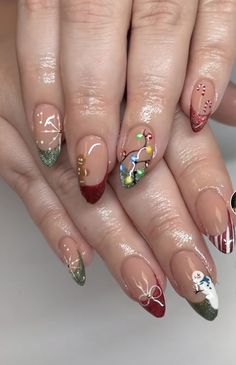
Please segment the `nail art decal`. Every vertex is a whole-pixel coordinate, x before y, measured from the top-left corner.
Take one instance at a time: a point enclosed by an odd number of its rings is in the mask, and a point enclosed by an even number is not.
[[[231,198],[230,203],[231,208],[234,215],[235,214],[236,216],[236,192],[234,192]]]
[[[199,303],[193,302],[195,303],[191,302],[190,304],[196,312],[206,319],[211,321],[215,319],[218,313],[218,298],[215,287],[210,277],[206,275],[205,275],[200,271],[194,271],[192,275],[192,278],[195,290],[196,296],[200,293],[204,295],[205,295],[205,300]]]
[[[104,141],[100,137],[96,136],[87,136],[80,140],[77,147],[77,172],[79,180],[80,189],[82,194],[89,203],[94,204],[100,199],[104,192],[106,185],[107,178],[108,174],[108,153],[106,145]]]
[[[229,211],[228,212],[228,225],[226,231],[219,235],[208,235],[209,240],[215,245],[215,247],[223,253],[227,254],[232,253],[235,243],[235,229],[234,224]]]
[[[124,147],[120,164],[120,177],[121,183],[124,188],[130,188],[134,186],[145,176],[146,170],[149,166],[153,157],[154,147],[154,139],[153,132],[149,128],[139,127],[135,127],[130,133]]]
[[[139,287],[142,292],[142,293],[139,297],[139,301],[140,305],[144,307],[147,311],[154,315],[158,317],[161,317],[164,313],[165,307],[165,303],[163,293],[161,288],[158,284],[151,286],[149,290],[148,288],[148,282],[147,284],[147,288],[145,292],[142,287]]]
[[[190,110],[191,127],[194,132],[198,132],[202,130],[212,113],[213,104],[215,97],[215,90],[213,85],[211,81],[207,80],[203,80],[198,83],[195,87],[193,91]]]
[[[35,141],[38,148],[40,158],[44,165],[50,167],[54,166],[57,161],[59,157],[61,152],[62,130],[62,126],[60,114],[58,112],[53,106],[49,105],[41,105],[36,108],[34,119],[34,127]]]
[[[69,271],[76,283],[82,286],[84,285],[86,280],[85,269],[83,261],[81,256],[76,247],[74,243],[69,241],[61,245],[61,250],[62,258],[65,263],[67,266]]]

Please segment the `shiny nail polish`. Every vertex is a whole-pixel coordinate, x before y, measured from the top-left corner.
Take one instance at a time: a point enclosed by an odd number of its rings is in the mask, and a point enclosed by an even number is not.
[[[158,280],[156,276],[150,267],[142,258],[134,256],[130,256],[123,263],[121,271],[123,279],[129,290],[131,297],[143,307],[147,311],[151,314],[156,317],[163,317],[165,313],[165,301],[163,291]]]
[[[198,132],[202,130],[205,125],[210,117],[213,111],[213,105],[215,101],[215,89],[213,83],[209,80],[200,80],[195,86],[193,90],[191,101],[190,114],[191,127],[194,132]]]
[[[208,189],[201,192],[196,203],[196,208],[198,216],[202,223],[205,233],[210,241],[214,244],[217,249],[223,253],[228,254],[232,252],[234,248],[235,244],[235,229],[233,221],[230,213],[224,200],[220,194],[216,190]]]
[[[68,269],[75,282],[81,286],[85,284],[86,279],[85,270],[84,264],[81,256],[79,252],[76,244],[72,239],[68,237],[69,238],[65,238],[60,242],[59,246],[59,250],[62,261],[64,262]]]
[[[149,126],[141,125],[135,127],[131,129],[127,137],[123,146],[120,158],[120,179],[121,183],[124,188],[130,188],[136,185],[145,175],[154,155],[155,149],[155,144],[154,133]]]
[[[35,109],[34,116],[33,131],[40,158],[43,164],[47,166],[47,167],[51,167],[55,165],[59,157],[61,152],[62,132],[62,123],[60,114],[56,108],[52,105],[42,104]]]
[[[108,174],[108,152],[106,144],[101,137],[90,135],[92,136],[87,136],[80,140],[78,144],[76,149],[77,159],[77,170],[79,181],[80,189],[82,194],[89,203],[94,204],[100,199],[103,194],[105,190]]]
[[[176,282],[181,293],[186,299],[194,310],[200,315],[204,318],[210,321],[214,320],[218,313],[218,296],[215,287],[214,283],[208,272],[202,262],[199,258],[195,253],[191,251],[184,250],[178,252],[172,257],[171,264],[171,268],[173,276]]]

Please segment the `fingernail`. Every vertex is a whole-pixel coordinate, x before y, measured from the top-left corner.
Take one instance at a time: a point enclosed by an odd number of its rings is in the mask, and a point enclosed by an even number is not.
[[[156,317],[163,317],[165,313],[165,301],[162,289],[159,283],[157,278],[148,264],[141,258],[132,256],[126,259],[123,264],[121,271],[123,279],[128,288],[133,299],[139,303],[143,308]]]
[[[196,207],[199,218],[201,220],[205,233],[211,242],[215,245],[217,249],[223,253],[227,254],[232,252],[234,248],[235,242],[235,229],[233,221],[231,217],[230,212],[225,202],[218,192],[212,189],[209,189],[201,192],[196,203]]]
[[[108,173],[108,152],[107,147],[103,139],[97,136],[91,136],[87,136],[80,140],[77,146],[77,173],[78,173],[80,189],[82,194],[89,203],[94,204],[100,199],[104,192],[106,184]]]
[[[155,146],[154,133],[149,127],[145,126],[138,126],[131,129],[126,139],[121,153],[120,160],[120,177],[121,183],[124,188],[130,188],[134,186],[144,177],[149,166],[152,160],[155,150]]]
[[[215,286],[208,272],[205,267],[201,261],[193,252],[187,251],[181,251],[176,253],[173,257],[171,261],[171,268],[173,276],[177,284],[180,291],[195,311],[199,314],[204,318],[210,321],[214,320],[218,313],[218,298]]]
[[[213,110],[213,104],[215,100],[215,89],[213,83],[209,80],[202,80],[196,84],[193,91],[192,95],[190,113],[190,119],[192,128],[194,132],[198,132],[204,127],[211,115]]]
[[[61,152],[62,130],[62,123],[60,114],[56,108],[52,105],[42,104],[35,109],[34,116],[34,123],[33,128],[36,144],[38,148],[40,158],[44,165],[51,167],[55,165],[59,157]]]
[[[230,204],[233,214],[236,215],[236,192],[234,192],[230,200]]]
[[[60,254],[62,260],[68,268],[69,271],[76,283],[82,286],[84,285],[86,280],[85,269],[83,261],[75,242],[70,238],[65,238],[60,242],[59,246],[59,250]]]

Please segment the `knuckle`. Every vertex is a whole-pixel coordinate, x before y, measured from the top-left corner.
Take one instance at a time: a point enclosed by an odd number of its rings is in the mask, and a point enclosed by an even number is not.
[[[195,181],[196,180],[202,176],[202,171],[210,171],[210,165],[211,157],[206,154],[203,155],[198,149],[198,155],[197,153],[193,153],[192,149],[191,151],[183,151],[180,156],[180,161],[181,159],[182,163],[180,166],[178,173],[178,179],[182,181],[190,181],[194,177]]]
[[[167,209],[163,209],[162,213],[160,214],[156,214],[151,218],[147,227],[147,236],[149,241],[152,242],[157,242],[157,239],[161,240],[162,235],[166,235],[169,232],[175,231],[177,227],[181,227],[182,223],[181,218],[177,212],[169,207]]]
[[[114,251],[114,244],[112,245],[109,243],[113,242],[113,244],[116,240],[116,237],[118,237],[121,235],[122,231],[120,225],[121,224],[114,219],[112,219],[112,221],[102,227],[99,240],[97,242],[95,249],[97,248],[102,257],[109,257]]]
[[[213,60],[215,64],[217,62],[221,64],[228,64],[232,62],[232,58],[234,57],[234,50],[229,48],[227,42],[223,42],[223,40],[219,41],[200,46],[200,48],[194,50],[194,53],[197,58],[205,62],[209,62],[209,60]]]
[[[211,13],[211,17],[213,14],[214,13],[219,14],[220,18],[222,15],[222,11],[225,15],[225,13],[231,14],[235,14],[236,10],[236,2],[233,0],[208,0],[210,1],[205,1],[204,7],[202,7],[202,11],[207,13]]]
[[[178,1],[174,0],[158,0],[160,1],[152,0],[138,0],[136,2],[136,6],[134,6],[134,10],[132,22],[132,28],[140,28],[160,25],[175,26],[179,25],[182,21],[183,17],[183,7]]]
[[[58,0],[20,0],[19,3],[20,6],[26,9],[30,12],[33,13],[37,13],[41,11],[45,11],[54,10],[57,8],[58,4]]]
[[[33,169],[31,165],[27,166],[23,166],[22,164],[19,164],[20,168],[20,170],[18,166],[12,166],[10,181],[9,182],[12,187],[22,199],[25,195],[30,195],[33,188],[37,182],[39,178],[39,173],[38,175],[34,169]]]
[[[90,24],[93,26],[98,25],[103,26],[101,25],[111,24],[111,20],[113,16],[113,11],[112,2],[109,0],[63,0],[63,16],[64,20],[70,23],[86,24]]]
[[[45,227],[46,227],[47,229],[50,224],[50,222],[55,222],[60,220],[62,216],[61,211],[60,213],[59,209],[54,206],[47,206],[47,207],[39,211],[35,218],[36,223],[41,231],[43,232]]]
[[[105,97],[103,92],[100,91],[94,95],[91,92],[91,88],[90,90],[86,90],[75,92],[71,95],[70,96],[68,100],[68,108],[73,111],[74,110],[78,113],[82,115],[87,115],[89,111],[90,114],[104,114],[108,107],[112,102],[111,100],[108,100],[108,97]]]
[[[75,193],[75,189],[78,189],[78,182],[77,177],[72,167],[68,167],[66,168],[62,165],[59,164],[55,169],[55,183],[56,189],[58,192],[60,196],[71,196]]]

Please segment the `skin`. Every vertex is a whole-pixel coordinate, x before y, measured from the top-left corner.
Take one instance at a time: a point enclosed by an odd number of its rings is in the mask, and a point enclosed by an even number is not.
[[[37,0],[19,0],[18,5],[17,50],[27,120],[32,128],[34,110],[39,104],[45,103],[54,105],[66,120],[64,128],[71,165],[76,169],[77,153],[77,146],[82,138],[93,135],[103,138],[107,148],[103,157],[95,154],[94,159],[102,158],[105,166],[109,162],[107,167],[109,172],[114,168],[116,158],[116,143],[118,138],[120,117],[119,106],[127,83],[127,102],[117,149],[118,160],[124,147],[124,142],[131,128],[141,124],[152,128],[158,153],[154,153],[150,169],[163,158],[169,139],[175,110],[180,97],[183,111],[189,117],[192,94],[196,85],[202,80],[210,80],[213,86],[211,94],[212,102],[211,113],[217,109],[228,84],[236,50],[235,38],[236,30],[236,0],[227,1],[191,0],[193,1],[177,0],[173,1],[129,0],[118,1],[114,0],[60,0],[41,1]],[[129,50],[127,58],[127,33],[130,28]]]
[[[144,181],[144,189],[139,186],[129,193],[120,188],[118,171],[115,171],[102,199],[94,206],[88,205],[78,193],[77,178],[70,164],[66,150],[63,150],[61,163],[54,169],[49,171],[42,167],[36,158],[37,154],[26,124],[21,96],[18,72],[14,55],[14,13],[10,7],[4,9],[13,21],[4,25],[4,16],[0,24],[2,37],[0,65],[2,84],[0,99],[1,110],[0,137],[0,174],[23,200],[34,220],[57,255],[61,258],[59,251],[60,241],[66,237],[73,238],[86,266],[92,259],[92,247],[99,253],[112,273],[126,293],[132,297],[130,290],[122,275],[122,267],[129,258],[137,256],[151,267],[164,291],[167,276],[178,294],[184,296],[171,271],[171,260],[180,251],[186,251],[197,256],[211,277],[216,281],[216,269],[212,258],[201,236],[200,227],[192,200],[196,200],[198,192],[205,187],[214,186],[220,191],[227,203],[232,193],[231,183],[214,139],[209,128],[206,128],[198,140],[200,157],[204,155],[207,162],[207,169],[199,163],[201,159],[197,160],[191,148],[193,137],[189,132],[185,117],[181,112],[177,114],[170,144],[165,157]],[[198,177],[201,172],[208,171],[210,165],[213,173]],[[192,159],[185,154],[188,149]],[[186,195],[181,195],[180,192],[187,191]],[[94,224],[91,231],[91,220]],[[194,185],[188,182],[194,180]]]

